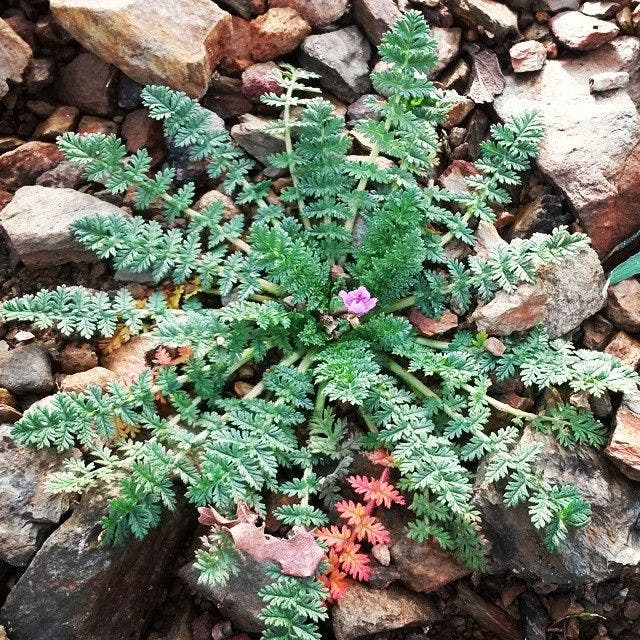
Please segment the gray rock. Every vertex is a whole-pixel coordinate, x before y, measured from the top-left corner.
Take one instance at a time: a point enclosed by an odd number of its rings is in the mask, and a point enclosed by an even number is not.
[[[43,267],[72,262],[83,262],[96,260],[95,254],[84,250],[74,237],[69,227],[71,223],[83,217],[94,214],[105,215],[116,213],[122,215],[122,210],[91,195],[65,188],[59,189],[41,186],[27,186],[19,189],[12,200],[0,213],[0,223],[14,253],[25,265]]]
[[[476,502],[482,514],[483,532],[489,541],[488,558],[488,571],[492,573],[510,572],[529,582],[543,581],[548,584],[565,585],[574,589],[620,576],[640,563],[640,532],[637,526],[640,516],[640,485],[630,482],[608,464],[603,454],[594,448],[581,446],[573,450],[560,448],[554,438],[526,428],[522,437],[522,443],[540,442],[545,446],[536,463],[551,484],[570,484],[579,489],[591,505],[593,511],[591,524],[585,529],[574,530],[560,549],[551,553],[543,547],[543,533],[533,528],[525,506],[514,509],[505,507],[501,491],[484,482],[482,466],[479,472],[475,488]]]
[[[20,446],[10,437],[11,425],[0,425],[0,559],[13,566],[26,567],[54,525],[58,524],[70,505],[69,495],[54,495],[46,491],[45,482],[49,473],[59,466],[63,457],[48,450],[38,451]]]
[[[447,5],[451,12],[458,17],[468,26],[472,28],[480,28],[486,33],[490,34],[498,40],[501,41],[518,32],[517,14],[504,4],[495,0],[447,0]]]
[[[461,41],[461,28],[446,28],[434,26],[431,29],[431,33],[437,44],[437,50],[438,60],[430,73],[430,77],[435,77],[451,63],[459,53]]]
[[[534,0],[533,7],[535,10],[539,10],[555,12],[563,10],[574,10],[579,8],[581,0]]]
[[[356,26],[353,26],[327,33],[308,36],[300,46],[300,61],[303,66],[319,74],[321,85],[337,97],[347,102],[352,102],[371,88],[368,63],[371,56],[371,48],[367,40]]]
[[[11,640],[103,640],[107,637],[122,640],[136,640],[151,620],[154,609],[168,583],[176,557],[185,541],[185,535],[192,526],[190,507],[179,506],[175,512],[167,513],[160,524],[141,541],[133,540],[119,547],[101,546],[99,521],[106,509],[105,498],[86,495],[70,517],[48,538],[11,591],[2,610],[2,621]]]
[[[18,395],[30,394],[39,395],[45,395],[54,391],[55,386],[51,368],[51,363],[46,349],[38,344],[31,344],[0,352],[0,387],[7,389],[10,393]]]
[[[250,114],[245,114],[239,117],[239,123],[233,126],[231,130],[231,136],[237,144],[263,164],[268,165],[268,156],[272,154],[284,151],[285,146],[283,137],[268,130],[273,121]]]
[[[548,60],[540,72],[527,77],[507,75],[503,93],[495,99],[494,106],[501,119],[532,110],[540,110],[545,126],[545,136],[536,160],[540,168],[566,196],[570,206],[577,214],[583,228],[591,237],[593,246],[600,256],[605,256],[619,243],[640,228],[640,117],[636,106],[640,103],[640,75],[635,73],[640,65],[640,39],[633,37],[620,37],[586,56],[561,60]],[[599,72],[626,71],[632,78],[627,88],[599,95],[590,94],[589,78]]]
[[[402,14],[394,0],[352,0],[354,22],[365,32],[372,44],[378,46],[381,42],[382,35],[389,30],[393,25],[402,15]]]

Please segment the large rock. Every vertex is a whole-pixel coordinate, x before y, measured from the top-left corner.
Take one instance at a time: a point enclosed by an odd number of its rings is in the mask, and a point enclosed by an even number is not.
[[[274,59],[291,52],[311,33],[311,26],[300,16],[296,10],[288,7],[268,9],[268,11],[251,22],[251,58],[258,63]]]
[[[45,485],[48,474],[60,466],[61,456],[49,450],[38,451],[18,446],[10,435],[11,425],[0,425],[0,559],[14,566],[23,567],[27,565],[54,525],[58,524],[70,505],[69,495],[54,495],[48,492]]]
[[[12,150],[0,155],[0,190],[12,192],[23,186],[35,184],[36,180],[43,174],[59,165],[65,158],[54,143],[32,141],[21,145]]]
[[[543,546],[543,532],[537,531],[531,523],[526,507],[508,508],[504,505],[502,492],[484,482],[481,468],[475,486],[476,502],[482,514],[483,531],[490,544],[488,555],[489,571],[499,573],[507,571],[531,582],[540,580],[548,584],[564,585],[577,588],[589,583],[597,583],[620,575],[640,563],[640,532],[636,526],[640,515],[640,486],[630,482],[609,465],[601,452],[587,445],[565,450],[552,438],[526,428],[522,437],[523,445],[538,441],[543,445],[543,452],[538,456],[536,464],[551,484],[570,484],[579,489],[591,505],[593,511],[591,524],[586,528],[573,531],[558,551],[549,553]]]
[[[351,103],[371,88],[368,63],[371,56],[371,48],[367,40],[356,26],[351,26],[346,28],[323,34],[311,35],[302,42],[300,59],[302,66],[319,74],[322,86],[342,100]]]
[[[21,395],[28,394],[45,395],[54,391],[55,387],[49,356],[46,349],[38,344],[30,344],[6,351],[0,352],[0,387],[6,389],[12,394]]]
[[[544,120],[545,134],[537,159],[539,167],[565,194],[586,232],[591,236],[593,246],[601,257],[606,255],[620,242],[640,228],[640,117],[636,106],[640,103],[640,78],[636,72],[640,64],[640,40],[633,37],[621,37],[597,50],[581,57],[561,60],[548,60],[540,72],[530,76],[507,75],[503,93],[495,99],[494,106],[502,119],[534,109],[539,110]],[[626,71],[633,74],[628,88],[599,95],[591,95],[588,78],[603,71]]]
[[[50,4],[54,17],[70,34],[88,49],[104,60],[118,67],[129,77],[142,84],[164,84],[184,91],[193,97],[200,97],[206,92],[211,75],[222,57],[224,48],[231,35],[231,16],[209,0],[112,0],[108,2],[101,0],[51,0]]]
[[[312,27],[316,28],[323,27],[337,20],[345,14],[349,6],[348,0],[269,0],[269,7],[290,7],[296,10]]]
[[[630,397],[625,396],[615,416],[614,427],[609,443],[606,449],[606,453],[626,476],[636,481],[640,481],[640,415],[638,411],[640,407],[640,393]]]
[[[7,94],[9,87],[6,80],[17,83],[22,81],[23,74],[28,64],[32,57],[32,51],[30,47],[4,20],[0,19],[0,98]]]
[[[86,495],[70,517],[46,541],[10,593],[2,610],[2,619],[11,640],[103,640],[107,638],[122,640],[136,640],[142,631],[153,618],[155,605],[159,602],[168,583],[175,560],[185,541],[185,535],[192,526],[189,507],[179,506],[175,512],[167,513],[159,525],[150,531],[142,541],[132,540],[118,547],[102,546],[99,539],[101,531],[99,521],[106,509],[105,498]]]
[[[268,164],[268,157],[272,154],[284,151],[285,145],[283,137],[269,130],[272,121],[267,119],[249,114],[245,114],[239,118],[240,122],[232,127],[231,131],[231,135],[233,139],[237,144],[263,164]]]
[[[640,283],[634,278],[624,280],[609,288],[606,312],[609,319],[618,327],[630,332],[640,332]]]
[[[503,40],[512,35],[518,33],[518,27],[517,14],[504,4],[495,0],[447,0],[447,7],[470,28],[481,28],[483,32],[490,34],[498,40]]]
[[[122,214],[121,209],[94,196],[69,189],[60,189],[38,186],[26,186],[18,190],[13,199],[0,213],[1,227],[8,239],[11,247],[18,258],[27,265],[40,267],[73,262],[83,262],[95,260],[95,254],[84,250],[74,237],[68,225],[80,218],[94,214],[107,215],[115,213]]]
[[[583,51],[595,49],[613,40],[619,34],[619,28],[612,22],[602,20],[586,15],[579,11],[567,11],[554,16],[549,22],[552,32],[559,41],[568,48]]]
[[[402,15],[398,8],[397,3],[392,0],[352,0],[353,16],[355,21],[367,35],[370,41],[377,46],[380,44],[382,36],[386,31],[390,30],[393,25]]]

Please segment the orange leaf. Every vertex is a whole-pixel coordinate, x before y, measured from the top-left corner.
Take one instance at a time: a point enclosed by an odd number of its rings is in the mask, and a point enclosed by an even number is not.
[[[346,572],[354,578],[361,581],[365,581],[369,580],[371,573],[370,558],[365,554],[360,552],[360,545],[352,542],[345,544],[339,558],[343,568]]]
[[[347,576],[344,572],[334,569],[321,576],[320,575],[320,580],[329,591],[329,597],[332,601],[336,601],[343,596],[348,586]]]
[[[315,536],[324,542],[329,547],[335,547],[338,551],[342,547],[344,543],[352,537],[353,533],[345,524],[340,528],[334,525],[330,527],[325,527],[315,530]]]
[[[356,493],[364,496],[365,501],[372,503],[376,506],[381,506],[383,503],[388,510],[393,503],[401,505],[405,504],[404,497],[397,491],[393,485],[382,479],[360,476],[352,476],[347,480]]]

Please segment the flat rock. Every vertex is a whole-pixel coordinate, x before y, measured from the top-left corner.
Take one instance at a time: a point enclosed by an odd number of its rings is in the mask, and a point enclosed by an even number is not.
[[[402,16],[397,4],[394,0],[352,0],[353,14],[354,22],[365,32],[372,44],[378,46],[381,42],[382,35],[391,28],[396,21]]]
[[[60,382],[60,391],[65,392],[80,392],[92,386],[96,386],[105,390],[110,382],[119,380],[117,375],[112,371],[103,367],[97,366],[90,369],[72,374],[62,376]]]
[[[448,310],[443,313],[441,317],[437,319],[426,316],[416,309],[413,309],[409,316],[409,320],[416,328],[421,335],[430,337],[436,335],[440,335],[458,326],[458,319],[457,315]]]
[[[23,75],[33,55],[31,48],[4,20],[0,19],[0,99],[10,91],[7,81],[18,83],[22,81]]]
[[[595,18],[578,11],[566,11],[553,16],[549,22],[553,34],[559,42],[568,48],[583,51],[595,49],[609,42],[619,34],[619,28],[613,23]]]
[[[570,206],[576,213],[584,230],[590,235],[593,247],[601,257],[607,255],[615,246],[640,228],[640,117],[636,108],[640,101],[640,77],[633,76],[627,89],[594,96],[590,93],[589,78],[597,73],[607,71],[625,71],[634,74],[640,63],[640,39],[624,36],[580,58],[547,61],[539,73],[526,76],[507,75],[504,91],[493,102],[498,115],[503,119],[532,110],[540,110],[545,126],[545,134],[537,158],[538,166],[566,196]]]
[[[430,77],[435,77],[451,63],[459,53],[461,41],[461,28],[448,28],[433,26],[431,28],[431,35],[436,40],[438,60],[430,73]]]
[[[142,371],[148,366],[147,359],[147,355],[158,346],[158,340],[144,336],[133,336],[130,340],[117,349],[106,355],[101,360],[101,365],[116,374],[119,380],[124,381],[130,381],[137,378]]]
[[[333,608],[333,628],[337,640],[355,640],[377,634],[403,630],[409,628],[425,626],[436,621],[439,617],[427,599],[394,585],[382,590],[376,590],[359,583],[352,583]]]
[[[290,7],[294,9],[314,28],[324,27],[342,17],[346,12],[349,6],[348,0],[269,0],[269,7]]]
[[[517,14],[504,4],[495,0],[447,0],[447,5],[451,12],[459,18],[470,28],[480,28],[486,33],[490,34],[500,41],[518,33]]]
[[[263,164],[268,164],[268,159],[269,155],[284,151],[284,139],[280,136],[268,131],[271,120],[250,114],[246,114],[239,117],[239,123],[233,126],[231,130],[231,135],[233,139],[237,144]]]
[[[623,398],[623,402],[616,413],[613,430],[607,447],[605,451],[608,456],[625,475],[635,481],[640,481],[640,416],[636,411],[640,394],[636,394],[634,398]]]
[[[103,60],[121,69],[127,76],[141,84],[162,84],[184,91],[193,97],[199,98],[206,92],[211,75],[222,57],[224,48],[231,35],[231,16],[209,0],[111,0],[106,3],[102,0],[51,0],[50,5],[52,13],[59,24],[84,46]]]
[[[54,391],[55,386],[51,368],[51,364],[47,350],[39,344],[31,344],[18,347],[11,350],[0,352],[0,387],[6,389],[12,394],[21,395],[28,394],[45,395]]]
[[[62,106],[57,108],[49,117],[36,128],[33,134],[35,138],[52,141],[55,141],[57,137],[67,132],[74,130],[79,118],[79,111],[77,107],[69,106]]]
[[[98,523],[106,508],[106,499],[96,495],[85,495],[73,514],[45,542],[10,593],[2,610],[2,619],[11,640],[103,640],[107,638],[132,640],[139,637],[143,629],[153,620],[154,610],[171,578],[171,571],[191,526],[190,509],[180,502],[175,512],[166,513],[161,522],[142,541],[132,540],[117,547],[101,545],[99,539],[101,529]]]
[[[74,237],[69,227],[71,223],[85,216],[96,214],[107,215],[115,213],[122,214],[122,210],[115,206],[91,195],[68,189],[58,189],[40,186],[27,186],[19,189],[12,200],[0,213],[0,223],[14,253],[24,263],[31,266],[47,266],[75,262],[83,262],[96,260],[95,254],[84,250]]]
[[[604,350],[605,353],[616,357],[623,362],[628,365],[633,369],[637,369],[640,364],[640,342],[628,334],[624,331],[617,332]]]
[[[609,287],[606,311],[607,316],[617,327],[633,333],[640,331],[640,282],[633,278],[630,278]]]
[[[522,437],[523,445],[539,441],[544,447],[535,464],[552,485],[570,484],[579,489],[592,507],[591,526],[573,531],[562,546],[555,552],[546,551],[543,544],[544,533],[535,529],[531,523],[526,507],[508,508],[504,505],[502,492],[483,481],[483,465],[478,475],[475,488],[476,502],[482,515],[483,531],[489,542],[488,555],[488,571],[492,573],[510,572],[531,583],[541,581],[547,584],[564,585],[576,589],[587,584],[594,584],[614,578],[635,567],[640,561],[640,532],[637,527],[640,510],[640,486],[629,481],[609,464],[604,454],[589,446],[580,446],[573,449],[565,449],[559,446],[554,438],[526,428]]]
[[[371,89],[368,64],[371,56],[371,47],[361,31],[354,25],[346,28],[323,34],[312,35],[306,38],[301,46],[300,61],[304,67],[319,74],[321,85],[340,99],[347,102],[352,102]]]
[[[58,524],[70,506],[70,496],[61,494],[55,495],[48,492],[45,485],[48,474],[60,466],[63,457],[50,450],[38,450],[18,446],[10,435],[11,427],[5,424],[0,426],[0,559],[13,566],[26,567],[52,528]]]
[[[6,191],[13,192],[26,185],[33,185],[41,175],[57,166],[63,161],[64,157],[55,144],[43,142],[34,141],[23,144],[12,150],[0,155],[0,189]]]

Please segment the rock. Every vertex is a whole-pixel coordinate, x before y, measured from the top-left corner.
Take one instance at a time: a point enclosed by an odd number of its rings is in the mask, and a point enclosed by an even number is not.
[[[60,383],[60,390],[64,392],[80,392],[91,386],[95,386],[100,387],[104,391],[110,382],[119,380],[117,376],[113,371],[96,365],[95,367],[75,373],[62,376]]]
[[[536,9],[547,10],[554,13],[563,10],[574,10],[579,8],[581,0],[536,0]]]
[[[311,33],[311,26],[293,9],[285,7],[270,9],[264,14],[255,19],[251,23],[251,56],[254,61],[261,62],[271,60],[291,52]]]
[[[23,74],[27,67],[32,57],[32,52],[31,48],[4,20],[0,19],[0,99],[9,92],[9,87],[7,81],[18,83],[22,81]]]
[[[600,256],[605,256],[620,242],[640,228],[640,118],[634,101],[640,87],[640,76],[633,76],[628,89],[595,96],[590,94],[588,78],[603,71],[626,71],[633,74],[640,63],[640,40],[632,37],[621,37],[595,51],[579,58],[547,61],[540,73],[528,77],[508,75],[503,93],[495,99],[494,106],[499,116],[503,119],[532,110],[539,110],[545,124],[545,134],[537,158],[538,166],[566,196],[570,206],[576,213],[583,228],[591,237],[593,246]]]
[[[223,204],[224,209],[223,214],[223,220],[228,221],[240,213],[240,210],[231,197],[217,190],[210,190],[202,195],[193,205],[193,210],[200,211],[214,202],[221,201]]]
[[[444,122],[443,123],[443,127],[448,130],[461,124],[473,110],[476,107],[474,101],[466,97],[458,96],[456,100],[455,93],[451,98],[451,106]]]
[[[125,343],[117,349],[106,355],[102,358],[102,366],[114,372],[121,381],[130,381],[136,378],[147,366],[147,354],[156,348],[159,344],[155,339],[143,336],[133,336],[129,341]]]
[[[508,508],[504,505],[502,492],[483,481],[484,465],[480,468],[475,487],[476,503],[482,514],[483,532],[489,542],[487,571],[498,574],[506,571],[519,576],[531,584],[540,581],[573,589],[611,579],[636,566],[640,560],[640,534],[636,524],[640,515],[640,488],[630,483],[608,464],[604,455],[594,448],[584,445],[571,449],[562,448],[553,437],[525,428],[522,438],[523,446],[538,441],[544,448],[535,463],[551,485],[570,484],[580,490],[592,507],[592,522],[587,528],[573,530],[563,545],[553,553],[543,547],[543,531],[537,531],[531,523],[526,507]]]
[[[430,337],[436,335],[440,335],[458,326],[458,317],[450,311],[446,310],[438,320],[426,316],[416,309],[412,309],[409,318],[410,322],[416,327],[421,335]]]
[[[214,112],[220,117],[224,119],[237,117],[253,110],[254,106],[243,94],[242,89],[242,79],[215,73],[212,78],[209,90],[200,103]]]
[[[595,315],[583,323],[583,341],[586,348],[597,350],[602,350],[606,345],[610,337],[613,332],[613,328],[611,324],[607,319],[600,315]]]
[[[459,18],[470,28],[478,28],[500,41],[504,40],[510,36],[518,33],[517,14],[502,3],[495,0],[447,0],[446,4],[451,12]]]
[[[393,585],[385,590],[374,590],[360,583],[352,583],[333,608],[333,629],[337,640],[356,640],[376,634],[398,631],[409,628],[425,626],[436,621],[438,615],[425,598]]]
[[[97,260],[94,253],[84,250],[74,237],[69,225],[77,219],[94,214],[106,215],[123,213],[121,209],[94,196],[69,189],[60,189],[38,186],[27,186],[19,189],[12,200],[0,213],[0,223],[15,255],[26,265],[43,267],[71,262],[84,262]]]
[[[640,341],[633,338],[623,331],[618,331],[603,352],[616,357],[634,369],[637,369],[640,364]]]
[[[619,29],[614,23],[597,19],[577,11],[568,11],[557,14],[549,22],[553,34],[561,44],[571,49],[586,51],[595,49],[609,42],[618,35]]]
[[[251,114],[246,114],[239,117],[239,123],[235,125],[231,128],[231,136],[236,143],[246,151],[262,163],[268,165],[268,156],[274,153],[278,153],[284,151],[284,139],[280,136],[268,131],[271,121]]]
[[[352,26],[324,34],[313,35],[306,38],[301,46],[300,62],[302,66],[319,74],[321,85],[340,99],[351,103],[371,88],[368,63],[371,56],[371,47],[365,38],[357,27]]]
[[[40,92],[43,89],[53,83],[55,72],[55,62],[53,58],[33,58],[24,76],[24,83],[28,92],[32,94]]]
[[[232,35],[225,50],[223,59],[221,64],[224,69],[234,73],[245,70],[254,63],[252,55],[252,31],[251,22],[238,16],[232,16]]]
[[[556,195],[545,194],[537,198],[531,202],[519,208],[515,213],[515,218],[511,227],[511,238],[528,238],[534,233],[550,233],[555,227],[570,223],[570,218],[569,213],[563,211],[562,202]]]
[[[62,106],[55,109],[51,115],[35,129],[32,137],[43,140],[55,141],[57,137],[67,132],[74,130],[79,120],[79,111],[76,107],[68,106]]]
[[[0,189],[12,192],[27,185],[33,185],[38,177],[45,172],[57,166],[65,158],[55,144],[33,141],[21,145],[15,149],[0,155]]]
[[[184,91],[193,97],[199,98],[206,92],[211,75],[222,57],[225,45],[232,35],[230,15],[209,0],[121,0],[105,3],[101,0],[51,0],[50,7],[55,19],[80,43],[103,60],[118,67],[130,78],[141,84],[162,84]]]
[[[142,105],[142,95],[143,86],[127,77],[125,74],[121,74],[118,82],[117,101],[119,107],[129,110],[137,108]]]
[[[150,153],[152,157],[156,157],[164,143],[164,136],[162,123],[149,117],[149,109],[143,108],[128,113],[122,125],[121,136],[125,140],[127,152],[134,153],[141,149],[146,148]]]
[[[99,545],[100,527],[97,523],[106,510],[106,500],[96,495],[85,495],[73,514],[45,542],[10,593],[2,610],[2,620],[12,640],[100,640],[107,638],[133,639],[139,637],[143,629],[153,621],[154,609],[169,581],[175,560],[192,525],[189,508],[180,503],[174,512],[166,513],[159,525],[152,529],[142,541],[132,540],[117,547]]]
[[[30,394],[37,395],[45,395],[55,391],[55,386],[51,369],[51,364],[47,350],[37,343],[18,347],[11,350],[0,352],[0,386],[13,394],[20,395]]]
[[[469,191],[466,181],[467,178],[478,173],[477,170],[473,164],[464,160],[454,160],[441,174],[438,179],[442,187],[450,191],[465,192]]]
[[[26,567],[52,528],[58,524],[70,507],[70,496],[62,494],[52,494],[46,490],[45,482],[49,473],[59,467],[64,457],[50,450],[38,451],[20,446],[11,438],[11,426],[3,423],[0,427],[0,559],[13,566]]]
[[[363,119],[376,119],[379,117],[371,107],[369,101],[374,100],[379,102],[383,99],[379,96],[374,94],[364,94],[348,106],[347,115],[347,124],[350,126]]]
[[[96,133],[100,133],[106,135],[117,134],[118,128],[115,122],[91,116],[84,116],[80,121],[77,132],[82,135]]]
[[[589,85],[592,93],[597,93],[625,87],[629,84],[629,73],[622,71],[620,72],[606,72],[597,74],[589,78]]]
[[[457,56],[460,50],[461,38],[461,29],[457,28],[446,28],[435,26],[431,26],[431,35],[436,40],[438,60],[430,73],[430,77],[434,78],[452,62]]]
[[[378,46],[381,42],[382,35],[387,31],[390,30],[393,25],[402,15],[395,1],[393,0],[352,0],[354,22],[365,32],[372,44]]]
[[[278,65],[272,62],[265,62],[252,65],[242,73],[242,92],[244,96],[254,103],[259,103],[261,96],[267,93],[274,93],[278,94],[282,93],[282,88],[278,76],[281,78]]]
[[[501,94],[505,85],[505,81],[498,58],[492,50],[486,49],[482,49],[472,52],[473,65],[472,70],[472,76],[470,85],[465,94],[476,103],[480,104],[493,102],[494,97]]]
[[[63,374],[73,374],[85,371],[98,365],[98,358],[96,353],[92,346],[88,343],[71,343],[64,347],[60,356],[60,369]]]
[[[586,15],[598,18],[605,19],[611,18],[617,13],[620,8],[620,2],[606,1],[586,1],[580,7],[580,11]]]
[[[605,452],[614,462],[619,469],[629,478],[635,481],[640,481],[640,416],[632,409],[633,403],[626,404],[624,397],[623,402],[616,413],[613,431]]]
[[[609,287],[606,311],[607,316],[617,327],[633,333],[640,332],[640,282],[633,278],[630,278]]]
[[[348,0],[269,0],[269,7],[290,7],[294,9],[315,29],[324,27],[342,17],[346,12],[349,6]]]
[[[540,42],[533,40],[528,40],[515,44],[509,51],[513,69],[515,73],[523,73],[536,71],[540,70],[546,61],[547,51],[544,45]]]
[[[266,8],[266,4],[265,0],[220,0],[218,3],[234,11],[242,17],[246,19],[249,19],[264,12]]]
[[[116,104],[117,88],[117,71],[115,67],[101,59],[91,53],[81,53],[69,63],[60,69],[57,79],[57,93],[59,101],[63,104],[77,107],[84,113],[99,116],[111,116],[114,112]]]
[[[36,185],[44,187],[76,189],[85,182],[83,167],[69,161],[63,161],[55,167],[41,174],[36,180]]]

